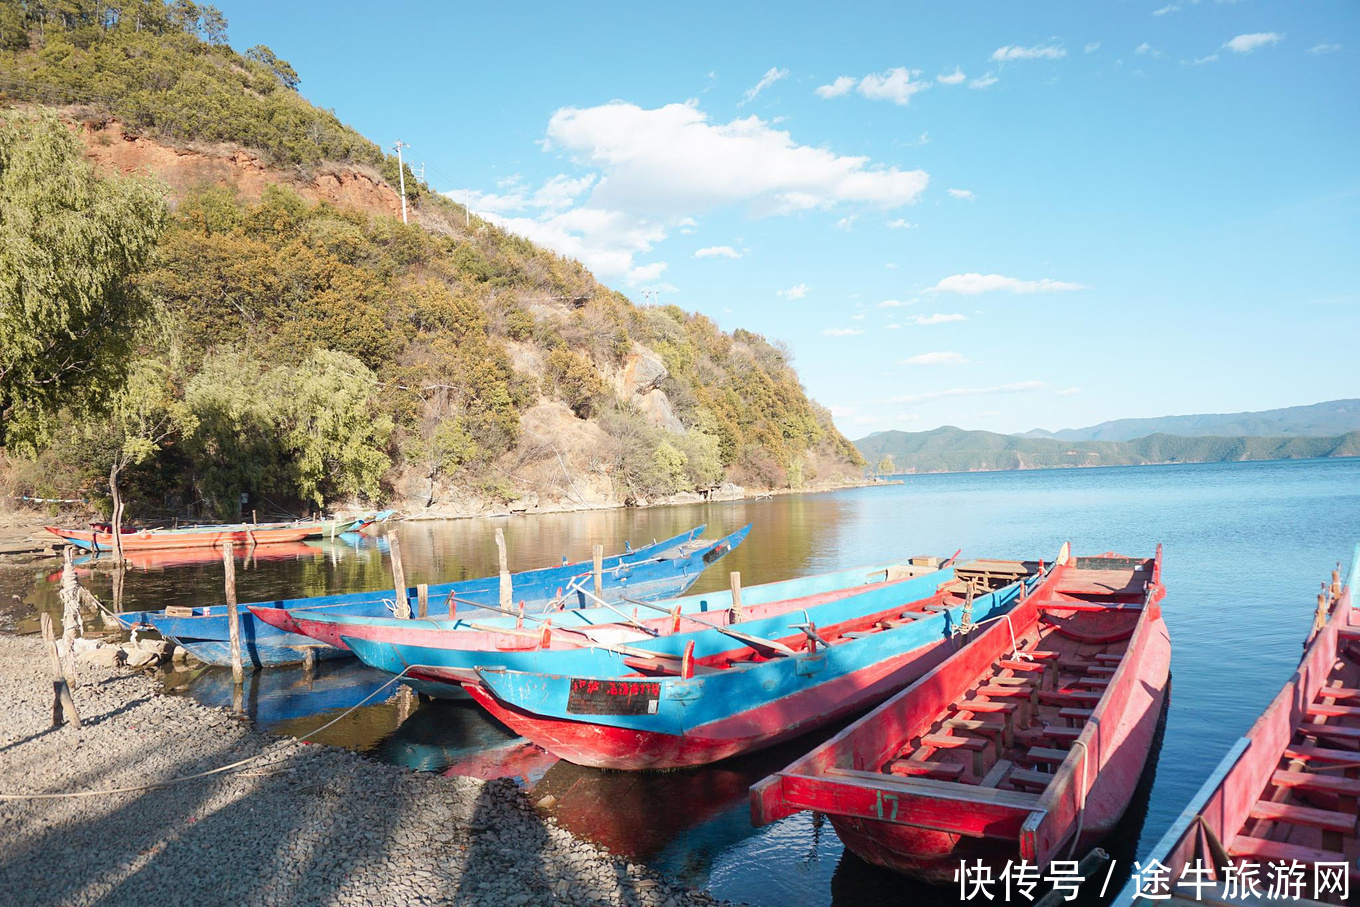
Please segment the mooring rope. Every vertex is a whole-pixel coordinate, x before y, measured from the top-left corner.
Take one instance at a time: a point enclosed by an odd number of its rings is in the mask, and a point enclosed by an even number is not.
[[[0,794],[0,801],[56,799],[68,799],[145,791],[160,788],[229,772],[262,759],[278,755],[274,753],[260,753],[214,769],[147,784],[127,787],[73,792]],[[332,726],[365,704],[399,680],[410,670],[408,666],[362,700],[324,724],[303,736],[296,738],[299,743],[304,742]]]

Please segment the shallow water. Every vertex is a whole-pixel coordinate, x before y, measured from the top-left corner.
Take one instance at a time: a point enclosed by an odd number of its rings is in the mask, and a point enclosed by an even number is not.
[[[589,557],[592,544],[644,543],[706,521],[713,537],[752,522],[751,538],[698,581],[695,592],[724,588],[729,570],[740,570],[745,585],[925,553],[1050,558],[1068,538],[1076,553],[1149,554],[1164,542],[1165,615],[1172,636],[1174,685],[1159,759],[1149,772],[1112,849],[1121,862],[1151,847],[1235,739],[1244,732],[1295,667],[1319,586],[1337,560],[1347,561],[1360,534],[1360,459],[1330,460],[911,476],[903,484],[748,502],[469,521],[401,524],[401,543],[408,581],[432,583],[495,572],[494,527],[506,529],[512,570]],[[541,757],[468,703],[418,703],[387,690],[318,738],[414,768],[517,777],[536,798],[552,792],[561,824],[725,898],[758,904],[957,903],[957,893],[914,886],[844,854],[831,827],[804,813],[760,831],[749,827],[745,787],[807,750],[808,740],[696,771],[643,775],[586,770]],[[237,583],[241,601],[383,588],[390,582],[385,539],[352,539],[239,565]],[[310,681],[298,671],[271,671],[255,676],[244,703],[260,724],[282,733],[304,734],[381,687],[384,678],[350,663],[329,663]],[[128,570],[122,596],[125,609],[212,603],[221,596],[221,565],[210,563]],[[221,670],[180,671],[170,682],[215,705],[231,698]],[[41,580],[29,599],[41,607],[53,606],[53,586]],[[96,595],[111,597],[110,577],[99,571],[86,578]]]

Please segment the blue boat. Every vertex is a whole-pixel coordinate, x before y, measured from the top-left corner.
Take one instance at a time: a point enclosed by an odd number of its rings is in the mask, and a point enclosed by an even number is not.
[[[464,698],[463,682],[476,681],[477,668],[500,668],[530,672],[577,673],[599,675],[632,671],[624,662],[633,653],[654,652],[677,659],[691,640],[697,645],[696,657],[728,650],[735,644],[730,632],[756,637],[787,635],[789,625],[811,620],[823,622],[824,609],[869,610],[933,596],[938,586],[954,579],[950,568],[921,571],[899,565],[865,567],[750,587],[741,589],[742,608],[753,617],[730,628],[679,632],[652,638],[638,631],[624,642],[577,645],[569,648],[468,649],[458,637],[464,630],[426,632],[423,622],[408,624],[407,636],[419,644],[344,635],[343,640],[366,665],[403,676],[402,680],[426,695],[448,698]],[[668,611],[678,607],[680,614],[719,624],[731,618],[732,593],[724,591],[690,596],[664,603]],[[629,629],[618,624],[619,615],[605,608],[580,612],[581,617],[595,623],[611,623],[615,631]],[[561,628],[573,626],[563,617]]]
[[[688,588],[708,566],[745,539],[749,526],[719,541],[707,542],[697,539],[706,527],[700,526],[686,533],[605,559],[602,565],[602,598],[608,602],[627,597],[648,601],[673,597]],[[386,590],[238,605],[242,659],[257,667],[300,663],[309,649],[320,659],[346,656],[342,650],[317,645],[316,640],[277,629],[254,617],[248,609],[253,606],[312,612],[349,614],[361,616],[389,616],[395,613],[395,592]],[[148,624],[205,663],[230,666],[229,629],[224,606],[206,608],[184,609],[188,614],[173,614],[163,611],[128,613],[119,617],[125,627]],[[514,599],[533,611],[555,603],[570,608],[584,606],[592,594],[593,565],[586,561],[518,573],[511,576]],[[460,605],[495,606],[499,596],[499,576],[493,576],[429,586],[428,595],[433,607],[439,607],[452,595]],[[406,590],[410,614],[417,611],[415,587]]]

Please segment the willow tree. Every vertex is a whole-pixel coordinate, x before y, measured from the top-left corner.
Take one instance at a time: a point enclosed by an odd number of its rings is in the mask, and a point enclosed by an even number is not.
[[[0,446],[21,442],[36,446],[45,435],[62,405],[98,403],[122,383],[137,334],[151,314],[151,304],[132,279],[150,256],[167,219],[164,192],[152,183],[134,179],[102,180],[84,159],[78,139],[49,111],[32,114],[0,109],[0,305]]]

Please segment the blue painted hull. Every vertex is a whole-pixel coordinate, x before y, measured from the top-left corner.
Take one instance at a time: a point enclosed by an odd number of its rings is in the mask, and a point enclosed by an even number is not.
[[[494,668],[533,673],[573,674],[598,677],[618,676],[632,672],[618,652],[603,648],[539,649],[494,652],[397,644],[345,637],[345,641],[365,664],[397,675],[414,664],[472,676],[478,668]],[[736,624],[736,629],[753,636],[775,639],[799,632],[789,627],[810,620],[820,625],[844,619],[838,615],[870,613],[931,596],[939,585],[953,578],[953,569],[947,569],[889,584],[831,602],[770,617]],[[865,568],[742,589],[744,606],[802,598],[848,585],[831,585],[838,577],[863,582]],[[700,659],[727,652],[741,645],[716,629],[680,633],[628,643],[629,647],[679,657],[692,640],[695,645],[694,657]],[[730,592],[691,596],[681,603],[689,606],[688,613],[726,610],[731,604]],[[423,692],[433,695],[463,695],[457,682],[440,684],[428,676],[411,680]]]
[[[625,597],[649,601],[678,596],[693,584],[707,567],[745,539],[749,526],[717,542],[703,544],[692,539],[704,530],[702,526],[683,535],[604,561],[602,598],[615,602]],[[261,668],[300,662],[308,648],[321,657],[341,657],[348,653],[320,644],[317,640],[280,630],[258,619],[248,609],[251,605],[238,605],[243,660]],[[197,609],[193,617],[170,617],[161,612],[140,612],[158,632],[209,664],[230,665],[227,644],[229,629],[223,609]],[[558,599],[564,586],[583,590],[566,596],[567,604],[585,605],[588,600],[585,590],[593,587],[590,565],[580,563],[515,574],[512,578],[516,602],[523,601],[529,611],[539,610]],[[391,616],[394,592],[387,591],[253,604],[316,613],[337,613],[365,617]],[[455,595],[463,608],[468,602],[495,606],[499,595],[499,576],[431,586],[428,591],[432,608],[440,608],[449,595]],[[406,590],[412,613],[416,611],[416,589]]]

